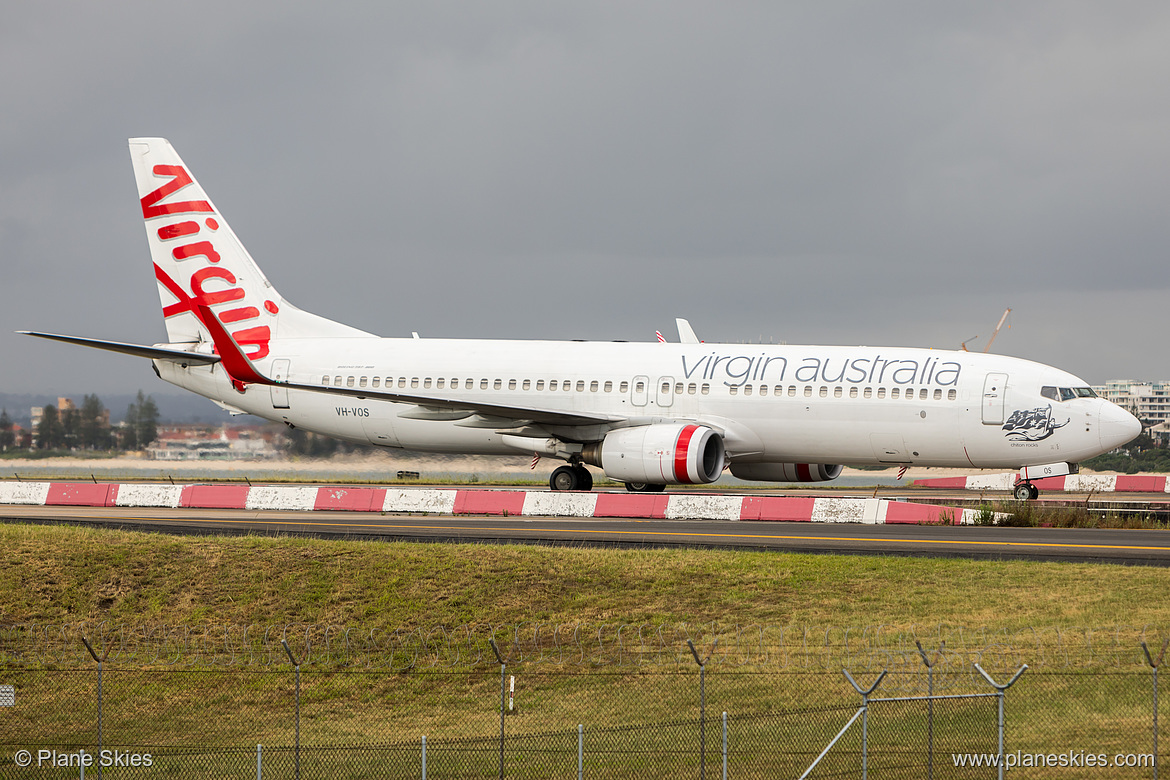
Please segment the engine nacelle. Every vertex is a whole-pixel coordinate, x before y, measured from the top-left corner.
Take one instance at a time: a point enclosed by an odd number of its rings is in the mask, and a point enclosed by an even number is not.
[[[739,463],[731,465],[730,470],[735,477],[748,481],[789,482],[816,482],[833,480],[840,476],[843,467],[839,465],[784,463]]]
[[[715,481],[722,473],[726,459],[723,439],[716,431],[703,425],[679,423],[661,423],[650,425],[619,429],[609,433],[600,444],[587,447],[583,455],[586,462],[601,467],[610,478],[623,482],[665,484],[705,484]]]

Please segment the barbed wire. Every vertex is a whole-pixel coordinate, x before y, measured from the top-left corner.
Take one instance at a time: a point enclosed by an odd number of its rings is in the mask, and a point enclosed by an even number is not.
[[[1170,633],[1155,626],[1042,627],[1004,628],[943,624],[899,626],[790,626],[771,624],[677,623],[558,623],[474,624],[393,629],[319,624],[234,625],[230,624],[178,625],[130,624],[102,622],[0,624],[0,665],[28,667],[86,667],[94,663],[81,639],[85,638],[111,668],[266,668],[290,664],[284,642],[302,667],[399,671],[458,670],[499,664],[489,642],[493,639],[506,663],[556,668],[681,669],[695,666],[686,640],[710,658],[707,668],[770,671],[881,671],[917,674],[927,669],[919,645],[939,676],[969,672],[975,662],[989,669],[1014,669],[1025,662],[1035,669],[1128,668],[1146,667],[1142,641],[1156,654]]]

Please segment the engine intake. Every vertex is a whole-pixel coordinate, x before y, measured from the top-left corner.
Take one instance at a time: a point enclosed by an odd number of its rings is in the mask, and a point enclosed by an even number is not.
[[[730,465],[731,473],[737,478],[750,481],[791,482],[816,482],[833,480],[840,476],[843,467],[838,465],[785,463],[739,463]]]
[[[666,484],[705,484],[715,481],[722,473],[726,459],[723,439],[714,429],[697,424],[661,423],[651,425],[620,429],[610,432],[599,445],[588,446],[582,454],[585,461],[603,469],[610,478],[624,482]]]

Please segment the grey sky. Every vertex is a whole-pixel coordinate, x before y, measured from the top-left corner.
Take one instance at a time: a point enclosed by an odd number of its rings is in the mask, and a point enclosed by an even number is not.
[[[1170,379],[1166,326],[1170,276],[1170,7],[1162,3],[548,3],[525,3],[196,3],[4,3],[0,20],[0,392],[165,391],[145,362],[11,335],[22,327],[148,343],[165,338],[126,145],[130,135],[169,137],[276,287],[298,306],[385,335],[649,340],[685,315],[706,340],[953,347],[979,333],[981,349],[1004,308],[1015,309],[994,350],[1060,366],[1096,383],[1115,377]]]

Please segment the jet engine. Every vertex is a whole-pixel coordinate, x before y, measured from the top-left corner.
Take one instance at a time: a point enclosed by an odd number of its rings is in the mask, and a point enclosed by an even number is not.
[[[842,469],[841,465],[789,463],[738,463],[731,465],[730,470],[735,477],[749,481],[790,482],[816,482],[833,480],[840,476]]]
[[[610,478],[629,483],[671,484],[711,483],[720,477],[726,460],[724,442],[719,433],[707,426],[682,423],[660,423],[615,430],[607,434],[600,444],[588,445],[582,455],[585,462],[601,467]]]

